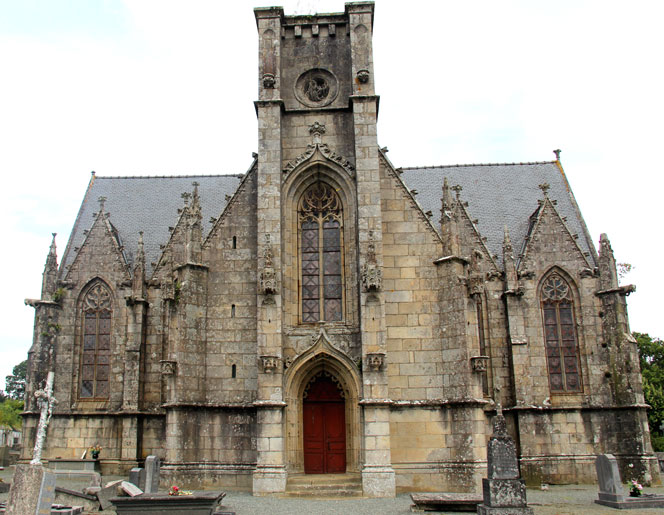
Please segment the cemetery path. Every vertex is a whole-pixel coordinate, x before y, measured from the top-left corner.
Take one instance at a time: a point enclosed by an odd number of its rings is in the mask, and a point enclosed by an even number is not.
[[[315,499],[264,497],[253,497],[250,493],[226,490],[227,495],[223,503],[225,510],[241,515],[251,515],[259,513],[267,513],[274,515],[409,515],[411,502],[409,494],[401,494],[393,499],[345,498],[331,499]],[[529,504],[534,510],[535,515],[606,515],[620,512],[594,503],[598,490],[597,485],[551,485],[548,490],[528,489],[527,496]],[[58,486],[80,491],[88,482],[79,480],[59,480]],[[653,515],[662,511],[657,509],[628,510],[630,515]],[[6,482],[10,482],[13,474],[13,466],[0,471],[0,477]],[[664,494],[664,487],[645,488],[646,493]],[[439,513],[453,515],[460,512],[421,512],[425,513]],[[103,483],[114,479],[125,479],[104,476]],[[0,501],[7,500],[8,494],[0,494]],[[104,511],[103,514],[112,514],[112,511]]]

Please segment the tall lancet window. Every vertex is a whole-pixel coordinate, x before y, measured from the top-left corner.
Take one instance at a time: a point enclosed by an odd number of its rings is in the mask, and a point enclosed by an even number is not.
[[[544,280],[541,290],[541,302],[544,322],[545,340],[549,379],[551,392],[579,392],[581,388],[580,373],[578,355],[578,343],[574,317],[574,305],[571,287],[562,276],[555,272],[548,275]]]
[[[300,305],[302,322],[307,323],[323,321],[339,321],[343,319],[343,211],[340,199],[333,189],[327,184],[319,182],[310,186],[304,193],[299,203],[300,255],[301,276],[300,291],[301,301]]]
[[[100,282],[96,282],[88,291],[83,300],[82,312],[83,326],[83,340],[81,362],[80,387],[79,397],[83,399],[109,399],[109,387],[111,344],[111,321],[112,315],[110,290]]]

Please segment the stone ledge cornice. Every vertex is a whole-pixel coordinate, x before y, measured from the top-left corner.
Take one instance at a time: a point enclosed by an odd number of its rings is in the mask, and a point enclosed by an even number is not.
[[[533,411],[537,412],[548,411],[565,411],[580,410],[584,411],[605,410],[622,410],[645,409],[651,408],[646,404],[635,403],[635,404],[622,405],[600,404],[573,404],[557,406],[543,406],[531,405],[504,407],[502,408],[504,412],[513,411]]]
[[[197,402],[169,402],[161,405],[162,408],[166,410],[171,409],[193,408],[208,409],[252,409],[255,407],[253,402],[239,402],[235,403],[231,402],[227,403]]]
[[[470,264],[468,260],[462,257],[453,255],[449,255],[451,256],[445,256],[437,259],[433,261],[433,264],[438,265],[449,262],[457,262],[466,265]]]
[[[175,268],[176,271],[186,268],[191,268],[203,270],[208,270],[209,266],[203,263],[200,263],[188,262],[186,263],[177,265]]]

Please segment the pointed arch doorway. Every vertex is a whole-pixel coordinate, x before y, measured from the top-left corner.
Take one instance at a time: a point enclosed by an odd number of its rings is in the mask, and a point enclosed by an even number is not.
[[[307,385],[303,395],[303,435],[304,469],[306,474],[342,473],[346,472],[346,425],[345,416],[346,408],[343,392],[329,374],[322,371],[313,377]]]

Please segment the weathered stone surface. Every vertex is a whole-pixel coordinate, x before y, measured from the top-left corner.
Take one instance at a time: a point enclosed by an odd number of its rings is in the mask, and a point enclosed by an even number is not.
[[[167,494],[145,494],[135,497],[116,497],[111,500],[118,515],[126,514],[139,513],[146,515],[159,515],[165,513],[180,513],[194,515],[207,515],[211,514],[216,506],[219,505],[226,494],[223,492],[203,492],[195,494],[187,495],[170,496]]]
[[[146,458],[145,463],[145,485],[143,489],[145,493],[157,493],[159,489],[160,475],[160,461],[158,457],[151,455]]]
[[[31,514],[46,515],[50,514],[51,506],[55,499],[55,476],[52,472],[40,465],[17,465],[14,474],[9,494],[6,511],[7,515],[20,515]]]

